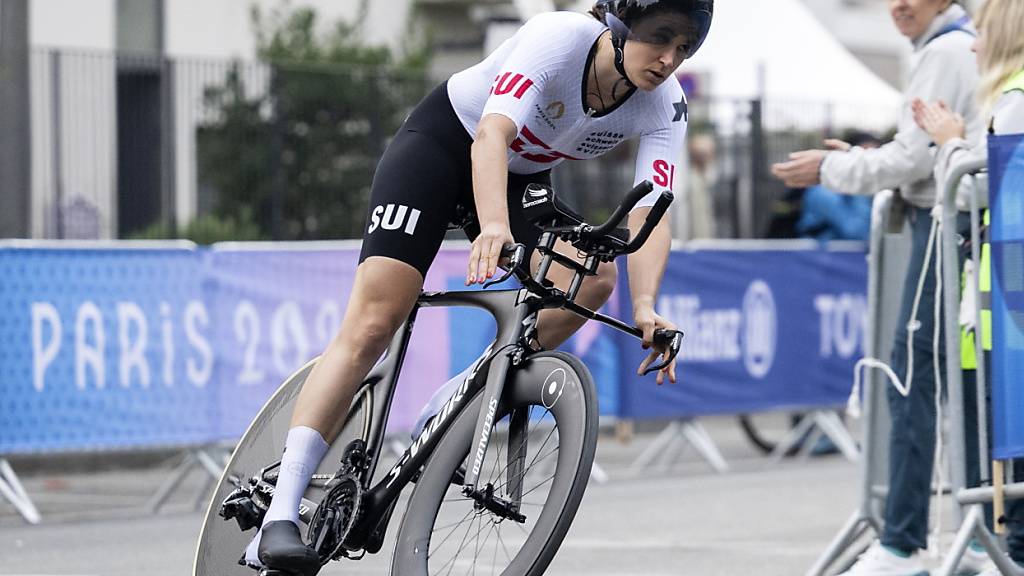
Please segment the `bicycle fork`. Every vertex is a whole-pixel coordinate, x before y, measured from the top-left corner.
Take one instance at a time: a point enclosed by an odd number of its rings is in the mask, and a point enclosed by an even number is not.
[[[494,358],[488,374],[484,392],[484,399],[478,419],[473,443],[470,449],[470,463],[465,472],[462,491],[465,496],[474,500],[478,508],[485,508],[499,515],[521,522],[526,520],[519,514],[526,447],[528,414],[521,410],[514,410],[510,416],[508,461],[507,465],[509,501],[494,497],[493,486],[478,487],[479,479],[505,385],[512,367],[521,361],[527,340],[536,334],[537,311],[525,300],[526,290],[520,292],[520,298],[517,302],[515,320],[511,322],[508,333],[499,335],[499,341],[509,342],[508,350]]]

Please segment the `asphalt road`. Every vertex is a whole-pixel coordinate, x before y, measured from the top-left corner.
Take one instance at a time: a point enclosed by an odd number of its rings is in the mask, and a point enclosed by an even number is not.
[[[606,576],[729,575],[790,576],[804,573],[856,506],[858,467],[837,457],[790,461],[773,466],[746,445],[728,421],[713,421],[709,427],[733,469],[725,474],[715,474],[691,451],[669,457],[672,467],[641,471],[629,466],[652,435],[643,435],[628,446],[602,436],[597,461],[609,477],[605,483],[591,482],[576,522],[547,573],[562,576]],[[0,575],[186,576],[191,573],[192,558],[202,515],[191,506],[204,481],[199,473],[193,474],[160,515],[143,514],[141,507],[170,468],[166,467],[72,474],[38,473],[25,478],[25,484],[44,515],[44,522],[35,526],[24,525],[7,504],[0,502]],[[389,574],[390,546],[386,543],[382,554],[330,566],[322,574],[374,575]]]

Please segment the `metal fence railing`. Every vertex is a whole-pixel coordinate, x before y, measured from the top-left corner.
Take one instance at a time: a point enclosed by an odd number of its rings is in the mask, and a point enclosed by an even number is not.
[[[168,237],[202,216],[212,216],[213,239],[260,238],[298,239],[358,237],[365,217],[365,203],[378,157],[410,108],[439,81],[422,72],[379,67],[319,66],[219,60],[151,57],[106,53],[36,50],[31,57],[32,141],[32,233],[36,238],[89,238]],[[718,237],[759,237],[766,228],[773,202],[785,191],[768,173],[770,163],[784,158],[791,150],[819,144],[844,115],[835,106],[815,103],[713,99],[690,102],[690,134],[710,133],[717,145],[712,192]],[[554,182],[569,200],[598,218],[618,202],[617,197],[632,184],[635,144],[626,144],[594,162],[566,162],[555,171]]]

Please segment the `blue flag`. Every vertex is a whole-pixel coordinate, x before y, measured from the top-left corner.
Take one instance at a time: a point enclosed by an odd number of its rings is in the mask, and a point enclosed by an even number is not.
[[[990,179],[992,290],[993,343],[992,358],[993,419],[994,434],[993,455],[997,460],[1024,457],[1024,135],[989,136],[989,167]]]

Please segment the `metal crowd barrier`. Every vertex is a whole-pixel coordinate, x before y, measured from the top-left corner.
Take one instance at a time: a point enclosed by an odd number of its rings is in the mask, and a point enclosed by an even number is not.
[[[999,540],[985,524],[984,504],[993,502],[993,488],[966,488],[966,474],[962,369],[960,365],[960,330],[957,313],[947,313],[945,317],[946,360],[951,438],[949,455],[953,476],[953,487],[957,505],[954,510],[959,523],[959,528],[937,576],[953,576],[961,558],[972,539],[980,543],[1003,575],[1024,575],[1024,571],[1005,554]],[[956,198],[961,179],[966,176],[975,176],[986,168],[986,160],[964,162],[955,166],[942,191],[943,209],[942,243],[943,291],[944,304],[947,311],[958,311],[960,307],[960,272],[956,223],[957,213]],[[974,339],[977,362],[977,390],[978,436],[980,476],[983,485],[990,477],[988,465],[991,461],[985,424],[987,420],[986,393],[986,371],[982,347],[982,337]],[[981,235],[979,197],[988,192],[984,187],[975,184],[970,206],[972,260],[980,263]],[[1024,483],[1008,484],[1004,498],[1017,499],[1024,497]],[[974,311],[975,325],[981,327],[980,310],[976,307]],[[974,302],[980,303],[979,284],[975,283]]]
[[[1024,571],[1004,553],[1002,544],[985,524],[983,504],[993,502],[993,488],[966,488],[967,464],[965,458],[964,401],[960,346],[959,314],[961,293],[956,196],[962,178],[976,176],[987,167],[985,161],[969,161],[956,165],[942,192],[941,260],[945,331],[948,434],[948,460],[952,492],[955,496],[954,517],[960,526],[936,576],[952,576],[972,539],[982,545],[1003,575],[1024,576]],[[887,491],[889,422],[885,389],[889,384],[879,372],[873,371],[865,377],[863,406],[864,434],[863,441],[862,490],[858,508],[808,572],[807,576],[822,576],[833,566],[840,570],[850,565],[868,543],[863,537],[870,532],[881,535]],[[887,363],[891,352],[903,281],[910,243],[903,233],[889,232],[895,223],[888,221],[893,194],[886,192],[876,196],[873,210],[869,282],[869,339],[867,355]],[[986,430],[986,377],[980,338],[976,338],[977,370],[977,393],[979,464],[983,485],[989,478],[989,454]],[[982,180],[976,178],[970,210],[972,258],[979,263],[980,235],[979,197],[987,192]],[[1010,499],[1024,498],[1024,482],[1007,484],[1004,496]],[[980,326],[979,311],[975,310],[976,325]],[[979,294],[975,294],[974,302],[980,302]]]
[[[863,434],[861,450],[862,474],[860,504],[808,572],[808,576],[823,576],[829,567],[843,559],[847,565],[867,546],[861,538],[871,530],[880,535],[883,522],[882,516],[887,489],[889,420],[885,389],[888,384],[883,374],[876,370],[864,371],[862,408]],[[868,271],[868,309],[865,357],[881,359],[886,362],[891,355],[902,290],[903,274],[909,259],[909,240],[907,231],[901,222],[889,222],[894,193],[886,190],[876,195],[873,202]]]

